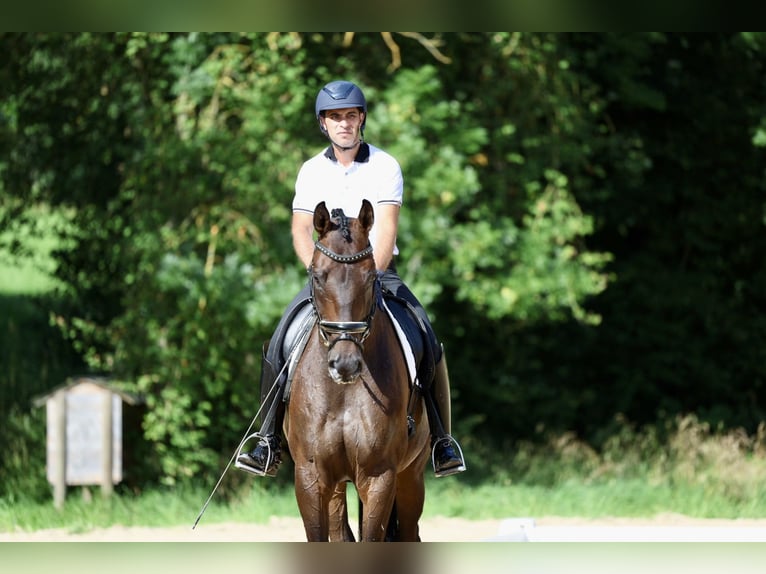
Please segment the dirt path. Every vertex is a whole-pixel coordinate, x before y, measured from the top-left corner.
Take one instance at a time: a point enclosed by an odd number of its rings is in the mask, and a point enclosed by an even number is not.
[[[0,542],[36,541],[41,542],[214,542],[300,542],[305,540],[302,525],[298,518],[275,517],[265,524],[226,523],[210,524],[200,523],[195,530],[190,529],[192,525],[160,528],[116,526],[104,529],[96,529],[85,532],[71,532],[65,529],[54,529],[31,532],[0,532]],[[632,527],[656,527],[666,530],[670,528],[707,527],[698,532],[707,532],[707,536],[715,538],[717,533],[747,532],[749,536],[756,535],[766,540],[766,520],[751,520],[695,519],[683,516],[667,514],[648,519],[632,519],[616,518],[593,520],[573,518],[549,517],[535,518],[534,525],[542,533],[547,527],[552,533],[556,529],[602,532],[626,531]],[[475,521],[456,518],[435,517],[421,521],[421,536],[424,542],[478,542],[496,539],[508,530],[509,521],[500,519]]]
[[[106,529],[95,529],[87,532],[75,533],[62,529],[43,530],[32,532],[0,533],[0,541],[62,541],[73,542],[116,541],[145,542],[153,541],[172,542],[297,542],[306,541],[301,521],[297,518],[273,517],[267,524],[238,523],[205,524],[204,520],[192,531],[191,525],[159,528],[114,526]],[[422,539],[431,541],[473,540],[477,541],[496,536],[501,520],[472,521],[448,518],[436,518],[423,521],[421,525]]]

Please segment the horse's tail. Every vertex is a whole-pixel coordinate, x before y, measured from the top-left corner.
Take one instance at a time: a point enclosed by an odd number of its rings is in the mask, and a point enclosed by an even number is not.
[[[400,541],[399,526],[397,512],[397,507],[396,500],[395,498],[391,513],[386,530],[386,534],[384,540],[390,542]]]
[[[359,540],[363,540],[362,536],[363,516],[364,515],[363,508],[363,503],[360,496],[357,496],[358,502],[358,536]]]

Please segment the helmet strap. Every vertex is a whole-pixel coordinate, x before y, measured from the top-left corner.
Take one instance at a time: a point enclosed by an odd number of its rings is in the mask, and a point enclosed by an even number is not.
[[[360,133],[360,138],[356,140],[356,142],[350,146],[342,146],[333,141],[329,136],[327,136],[333,146],[334,147],[342,151],[348,151],[353,149],[360,145],[363,141]]]
[[[359,132],[359,136],[357,140],[353,144],[349,146],[342,146],[338,144],[330,137],[329,132],[325,129],[322,130],[325,135],[330,141],[333,147],[337,149],[345,152],[353,149],[357,147],[363,143],[364,139],[363,128],[360,128]]]

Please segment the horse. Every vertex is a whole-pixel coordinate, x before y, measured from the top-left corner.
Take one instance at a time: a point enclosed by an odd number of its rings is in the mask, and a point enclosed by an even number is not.
[[[363,541],[420,541],[418,524],[426,497],[424,472],[430,453],[430,433],[423,401],[413,396],[406,361],[393,323],[382,307],[382,295],[368,235],[375,219],[372,205],[365,199],[356,218],[348,217],[339,209],[330,214],[324,201],[317,206],[312,220],[317,236],[309,277],[315,321],[300,359],[295,366],[290,397],[285,410],[284,430],[295,471],[295,495],[308,541],[355,541],[348,519],[346,492],[348,482],[354,484],[359,500],[359,538]]]

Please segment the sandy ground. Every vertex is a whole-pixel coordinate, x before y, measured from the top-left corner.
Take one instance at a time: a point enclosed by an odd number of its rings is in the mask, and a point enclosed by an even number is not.
[[[421,537],[424,542],[481,542],[513,539],[517,523],[524,523],[540,534],[581,537],[592,536],[597,538],[622,533],[628,541],[636,532],[669,533],[671,538],[683,532],[693,532],[692,539],[701,534],[705,540],[726,540],[734,539],[766,541],[766,519],[754,520],[693,519],[685,516],[667,514],[648,519],[635,519],[615,518],[592,520],[576,518],[546,517],[479,521],[440,517],[421,520]],[[227,523],[206,524],[203,519],[193,531],[191,525],[159,528],[114,526],[106,529],[95,529],[85,532],[71,532],[65,529],[54,529],[29,532],[0,532],[0,542],[300,542],[305,540],[302,524],[298,518],[274,517],[266,524]]]
[[[31,574],[213,574],[221,572],[243,574],[262,572],[269,574],[510,574],[678,574],[686,572],[697,574],[764,574],[766,561],[766,520],[697,520],[675,515],[665,515],[643,520],[609,519],[591,520],[550,517],[474,521],[455,518],[429,518],[420,522],[423,545],[386,545],[368,544],[346,545],[304,544],[303,529],[298,518],[275,517],[265,524],[201,523],[192,531],[191,525],[169,528],[114,527],[77,533],[65,530],[45,530],[28,533],[0,533],[0,572]],[[632,542],[703,542],[698,544],[636,544]],[[157,542],[161,544],[131,544],[135,542]],[[728,544],[733,541],[756,544]],[[240,542],[236,544],[219,544],[215,542]],[[565,542],[552,545],[545,542]]]

